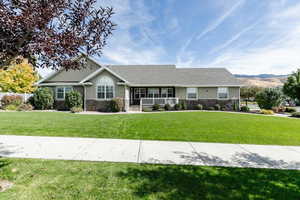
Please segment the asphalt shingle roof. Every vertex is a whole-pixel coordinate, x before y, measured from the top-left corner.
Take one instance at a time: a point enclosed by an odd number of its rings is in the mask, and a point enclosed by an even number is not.
[[[108,68],[122,77],[132,85],[187,85],[191,85],[222,86],[238,86],[242,84],[228,71],[224,68],[176,68],[175,65],[109,65]]]

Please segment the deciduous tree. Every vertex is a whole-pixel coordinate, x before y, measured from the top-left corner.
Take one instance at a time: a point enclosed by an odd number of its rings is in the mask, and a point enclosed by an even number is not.
[[[101,55],[103,48],[106,44],[107,38],[111,35],[115,25],[111,20],[114,10],[110,7],[103,7],[95,8],[96,0],[0,0],[0,67],[6,66],[17,57],[21,56],[28,59],[36,67],[50,67],[54,69],[61,67],[68,69],[78,69],[82,67],[82,63],[84,59],[74,59],[83,52],[87,55]]]
[[[298,70],[290,75],[285,83],[283,87],[283,90],[284,94],[288,96],[294,100],[296,99],[296,100],[300,101],[300,69],[298,69]]]
[[[9,66],[5,67],[5,69],[0,69],[0,91],[5,92],[26,93],[31,93],[37,88],[33,85],[38,79],[39,78],[36,71],[34,69],[32,65],[25,59],[23,59],[20,64],[15,62],[17,61],[13,61]]]

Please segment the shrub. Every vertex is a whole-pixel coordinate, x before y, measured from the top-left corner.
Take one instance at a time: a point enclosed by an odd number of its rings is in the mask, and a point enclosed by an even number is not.
[[[32,105],[27,103],[28,104],[23,104],[18,107],[17,110],[20,111],[32,111],[33,110],[33,106]]]
[[[275,89],[269,88],[271,89],[265,89],[264,91],[260,92],[257,94],[255,99],[261,109],[267,109],[269,110],[273,108],[271,107],[277,107],[282,103],[283,97],[283,96],[280,90],[279,89]]]
[[[160,108],[156,111],[165,111],[165,109],[164,108]]]
[[[9,110],[13,111],[17,110],[18,107],[17,106],[13,104],[10,104],[4,107],[6,109],[4,110]]]
[[[273,110],[262,109],[261,112],[261,114],[269,115],[273,115],[274,114]]]
[[[183,110],[187,110],[187,106],[186,102],[182,102],[181,105],[181,109]]]
[[[218,104],[217,104],[214,106],[215,110],[221,110],[221,106]]]
[[[294,112],[294,114],[293,112],[291,116],[293,117],[300,118],[300,112]]]
[[[242,112],[249,112],[250,110],[251,109],[247,106],[242,106],[241,109]]]
[[[195,106],[195,109],[198,110],[203,110],[203,105],[201,104],[199,104]]]
[[[21,105],[23,101],[23,98],[21,96],[17,95],[6,95],[2,97],[1,102],[2,106],[5,107],[9,105],[15,105],[17,107]]]
[[[152,108],[154,111],[158,111],[160,109],[160,105],[158,104],[154,104]]]
[[[285,108],[285,112],[293,113],[298,111],[294,108],[292,107],[291,107],[287,107]]]
[[[286,108],[284,106],[280,106],[279,108],[278,106],[278,112],[285,112]]]
[[[279,111],[279,107],[272,107],[272,111],[275,113],[278,113]]]
[[[239,107],[239,103],[235,102],[234,101],[233,108],[234,111],[239,111],[240,110]]]
[[[49,88],[38,88],[34,93],[32,99],[30,101],[34,107],[35,109],[39,109],[43,110],[48,109],[52,109],[53,107],[54,100],[53,97],[53,91]]]
[[[73,107],[69,110],[73,113],[76,113],[83,112],[83,108],[81,107]]]
[[[175,104],[174,109],[177,110],[181,110],[182,108],[181,104]]]
[[[66,94],[65,103],[68,109],[70,109],[74,107],[82,107],[83,102],[82,100],[82,96],[78,91],[72,90],[74,91],[71,91]]]
[[[167,111],[171,110],[172,108],[170,104],[165,104],[164,109]]]
[[[207,110],[215,110],[215,108],[213,107],[208,107]]]
[[[110,105],[109,107],[111,108],[109,108],[111,112],[120,112],[124,110],[124,103],[122,99],[120,98],[115,98],[110,101]]]
[[[147,107],[146,107],[142,109],[144,113],[145,112],[152,112],[152,109]]]

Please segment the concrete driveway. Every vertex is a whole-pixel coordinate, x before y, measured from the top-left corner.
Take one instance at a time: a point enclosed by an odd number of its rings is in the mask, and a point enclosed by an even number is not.
[[[94,161],[122,162],[139,163],[168,164],[211,166],[242,167],[261,168],[290,169],[300,170],[300,147],[292,146],[256,145],[234,144],[211,143],[189,142],[154,141],[134,140],[110,139],[53,137],[21,136],[14,136],[0,135],[0,157],[21,158],[31,158],[52,159],[71,160]]]

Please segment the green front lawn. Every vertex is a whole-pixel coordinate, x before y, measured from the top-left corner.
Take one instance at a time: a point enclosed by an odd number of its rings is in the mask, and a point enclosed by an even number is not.
[[[116,200],[137,199],[166,199],[170,200],[181,199],[189,200],[202,199],[226,200],[231,199],[300,199],[300,171],[277,170],[263,169],[252,169],[213,167],[208,167],[161,165],[145,165],[118,163],[103,163],[71,161],[57,161],[25,159],[0,159],[0,180],[9,180],[15,185],[10,189],[0,193],[0,199],[6,200],[10,199],[19,200],[77,200],[82,199],[89,200],[112,199]]]
[[[291,118],[269,117],[269,116],[214,112],[175,112],[148,114],[110,115],[83,115],[67,113],[49,112],[2,112],[0,115],[0,134],[23,135],[54,136],[86,137],[105,138],[141,139],[158,140],[199,141],[206,142],[214,142],[237,143],[260,144],[300,145],[300,120]]]

